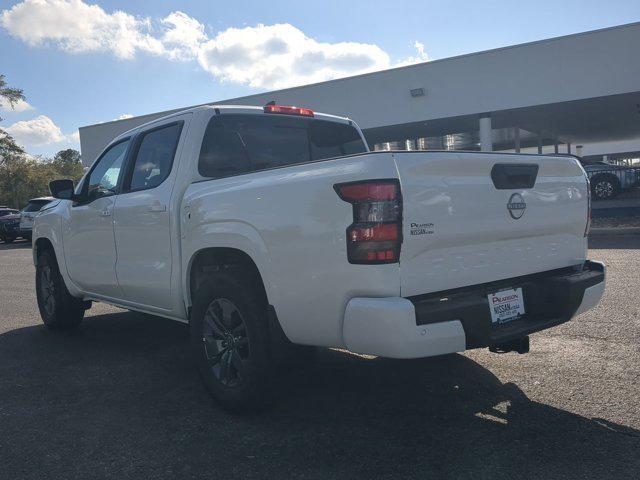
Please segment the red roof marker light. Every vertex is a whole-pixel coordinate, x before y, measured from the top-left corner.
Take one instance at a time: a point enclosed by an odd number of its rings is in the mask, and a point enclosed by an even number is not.
[[[310,109],[292,106],[268,105],[263,107],[265,113],[302,116],[313,117],[314,115],[314,111]]]

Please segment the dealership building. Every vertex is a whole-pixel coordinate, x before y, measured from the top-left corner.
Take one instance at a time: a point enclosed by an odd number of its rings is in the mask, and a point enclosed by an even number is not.
[[[304,106],[318,111],[349,117],[360,125],[370,145],[377,149],[415,149],[509,151],[533,153],[570,153],[622,163],[640,163],[640,23],[636,23],[417,64],[378,72],[237,98],[215,101],[209,104],[263,105],[271,101],[284,105]],[[180,109],[80,127],[82,161],[89,165],[114,137],[125,131]]]

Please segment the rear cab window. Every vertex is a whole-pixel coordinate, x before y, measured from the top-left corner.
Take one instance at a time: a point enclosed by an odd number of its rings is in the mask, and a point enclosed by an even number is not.
[[[203,177],[216,178],[315,161],[366,152],[367,148],[357,129],[351,125],[314,118],[264,114],[223,114],[212,117],[206,129],[200,153],[198,168]]]

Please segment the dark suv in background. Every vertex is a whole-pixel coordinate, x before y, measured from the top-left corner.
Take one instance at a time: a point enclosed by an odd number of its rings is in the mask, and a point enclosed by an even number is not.
[[[19,235],[18,231],[20,219],[20,214],[18,210],[3,206],[0,206],[0,241],[4,241],[6,243],[12,243]]]
[[[600,160],[596,161],[591,161],[580,159],[590,180],[592,195],[595,200],[602,200],[615,198],[620,193],[638,186],[640,179],[640,169],[619,165],[610,164]]]

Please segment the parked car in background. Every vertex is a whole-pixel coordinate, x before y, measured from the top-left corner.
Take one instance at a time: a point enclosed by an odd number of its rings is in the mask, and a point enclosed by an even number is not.
[[[0,217],[0,241],[7,243],[11,243],[20,236],[19,228],[21,215],[18,210],[12,210],[17,213],[1,216]]]
[[[5,217],[5,216],[19,213],[19,210],[14,209],[4,206],[0,206],[0,218]]]
[[[623,191],[628,190],[637,186],[640,179],[640,170],[625,166],[610,164],[603,161],[588,161],[581,159],[584,168],[590,180],[592,195],[595,200],[602,200],[615,198]]]
[[[29,200],[27,206],[22,210],[19,228],[20,236],[30,241],[32,236],[33,220],[36,215],[43,207],[54,199],[53,197],[42,197]]]

